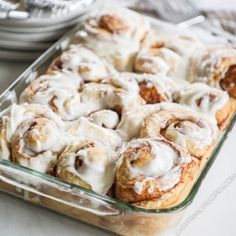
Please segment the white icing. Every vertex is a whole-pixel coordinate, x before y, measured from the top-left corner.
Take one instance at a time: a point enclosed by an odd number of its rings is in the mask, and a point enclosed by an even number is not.
[[[114,181],[115,171],[115,161],[117,158],[117,154],[113,151],[107,148],[98,142],[94,141],[88,141],[93,142],[94,146],[92,147],[83,148],[79,150],[75,153],[71,152],[70,151],[63,156],[64,160],[61,167],[66,170],[78,176],[83,180],[90,185],[95,192],[102,194],[106,194],[112,185]],[[82,162],[82,166],[75,170],[75,165],[76,157],[79,157]]]
[[[145,186],[146,180],[142,180],[144,181],[136,181],[134,185],[134,190],[137,194],[141,194],[144,186]]]
[[[109,129],[101,127],[91,122],[87,119],[83,117],[82,116],[79,120],[72,125],[69,131],[71,134],[81,139],[90,139],[98,141],[104,145],[115,150],[117,148],[122,146],[122,140],[120,136],[116,131]]]
[[[58,153],[64,148],[68,141],[66,135],[54,121],[49,119],[40,117],[30,120],[26,120],[20,124],[14,133],[12,140],[12,149],[15,155],[15,161],[22,165],[44,173],[46,173],[52,165],[56,163]]]
[[[14,134],[19,124],[25,120],[29,119],[33,119],[33,117],[41,116],[46,117],[55,121],[63,129],[64,125],[60,118],[47,107],[43,105],[35,104],[24,104],[18,105],[14,104],[7,108],[7,109],[3,117],[4,120],[5,118],[6,138],[7,142],[10,142],[13,134]]]
[[[2,127],[0,133],[1,131],[0,136],[0,158],[8,160],[10,160],[11,153],[10,152],[6,139],[4,131],[5,131],[4,128],[5,127]]]
[[[18,132],[18,127],[24,122],[30,121],[30,122],[36,118],[37,117],[43,117],[47,119],[52,120],[60,129],[64,129],[64,125],[60,118],[55,114],[48,108],[46,106],[35,104],[25,104],[19,105],[13,104],[8,108],[4,111],[2,113],[2,124],[0,134],[1,132],[1,138],[0,145],[1,143],[0,153],[1,157],[5,159],[9,159],[10,157],[10,151],[8,145],[9,144],[11,144],[13,136],[15,136]],[[36,143],[36,149],[42,147],[37,141]],[[44,169],[43,167],[42,170],[39,164],[39,169],[43,171]],[[51,130],[53,133],[54,131]],[[34,134],[37,135],[37,133]],[[11,147],[14,148],[16,147]]]
[[[169,102],[173,101],[172,100],[172,95],[177,86],[176,85],[173,79],[170,79],[170,78],[166,76],[161,74],[155,75],[144,74],[140,75],[136,74],[126,73],[128,77],[129,76],[133,76],[133,77],[138,83],[142,83],[143,82],[147,83],[147,87],[152,87],[154,86],[160,95],[163,97],[164,101]]]
[[[81,45],[71,45],[68,51],[63,52],[61,56],[60,55],[60,59],[62,63],[63,70],[67,70],[71,71],[76,74],[77,74],[83,78],[83,80],[88,81],[97,81],[107,76],[107,71],[106,67],[99,57],[94,53],[90,50],[86,48]]]
[[[136,148],[140,145],[150,145],[151,149],[150,154],[151,155],[150,159],[144,166],[140,167],[131,165],[131,162],[140,158],[137,153],[131,153],[130,159],[126,160],[127,166],[129,170],[129,175],[131,178],[135,178],[139,176],[143,177],[141,181],[136,181],[134,185],[134,190],[137,194],[141,194],[145,185],[149,183],[148,192],[151,193],[154,191],[156,187],[161,191],[164,191],[170,189],[176,185],[180,181],[181,175],[181,170],[182,166],[190,162],[191,162],[191,158],[188,154],[181,151],[181,149],[165,140],[157,138],[147,138],[145,139],[138,139],[130,142],[126,148],[122,153],[122,155],[117,164],[119,168],[124,160],[125,160],[123,154],[127,148]]]
[[[130,166],[130,175],[131,177],[135,177],[139,175],[142,175],[152,177],[159,177],[167,173],[173,166],[178,156],[176,152],[169,146],[167,145],[163,145],[163,143],[150,140],[148,140],[148,143],[151,147],[151,154],[152,158],[148,163],[148,164],[143,167],[136,167],[134,168]]]
[[[107,107],[105,99],[110,90],[112,95],[115,88],[112,86],[107,84],[89,83],[82,85],[79,93],[79,86],[76,80],[70,78],[64,75],[64,73],[59,73],[55,75],[44,75],[40,77],[36,80],[21,94],[20,101],[22,103],[26,102],[31,103],[37,103],[47,105],[55,111],[59,115],[61,116],[64,121],[72,121],[77,119],[81,116],[85,116],[93,112]]]
[[[147,133],[151,136],[155,136],[159,133],[160,135],[160,130],[164,128],[166,135],[170,135],[175,140],[174,142],[182,146],[187,147],[187,144],[189,141],[194,144],[194,147],[201,148],[212,143],[213,141],[217,139],[218,131],[219,131],[215,123],[212,122],[204,116],[198,113],[191,109],[185,108],[181,105],[168,103],[161,103],[161,109],[168,111],[167,113],[160,115],[157,113],[155,113],[149,117],[146,125]],[[175,117],[179,121],[181,121],[181,126],[177,126],[178,122],[173,122],[169,124],[168,122],[171,117]]]
[[[133,76],[135,74],[129,73],[121,73],[110,76],[110,78],[108,78],[108,82],[113,85],[115,89],[106,92],[105,101],[106,105],[110,108],[113,108],[118,105],[122,108],[122,110],[138,104],[142,102],[142,101],[139,95],[139,89],[138,85],[134,79]]]
[[[170,49],[174,51],[180,55],[186,58],[190,58],[188,57],[192,55],[192,53],[204,47],[202,43],[197,39],[193,37],[191,37],[187,35],[180,35],[174,36],[169,34],[168,36],[165,36],[165,46]]]
[[[158,180],[160,180],[158,184],[158,188],[162,191],[165,191],[172,188],[173,187],[179,182],[179,179],[181,175],[181,170],[180,166],[177,166],[173,168],[165,175],[163,176]]]
[[[119,122],[119,117],[117,113],[113,111],[109,110],[101,110],[96,112],[95,112],[90,115],[89,120],[94,123],[100,126],[112,129],[115,129]]]
[[[195,124],[194,122],[188,121],[182,121],[180,127],[175,127],[175,122],[169,125],[165,131],[165,134],[168,135],[175,137],[175,142],[184,147],[187,147],[187,143],[189,139],[190,140],[194,143],[195,146],[199,148],[203,147],[212,143],[212,132],[210,128],[211,127],[205,126],[204,127],[200,124]]]
[[[142,105],[132,106],[131,108],[124,111],[120,122],[117,128],[118,133],[120,134],[123,139],[123,140],[128,141],[138,136],[139,131],[145,118],[152,114],[153,113],[161,109],[161,104],[149,104],[147,105]]]
[[[189,106],[190,107],[194,109],[194,110],[204,114],[209,117],[211,117],[215,119],[215,116],[216,112],[223,108],[225,106],[229,99],[229,97],[227,93],[221,90],[214,88],[212,88],[204,84],[200,83],[195,83],[178,92],[178,103]],[[210,95],[216,96],[215,97],[211,99]],[[201,99],[200,101],[198,100]]]
[[[28,103],[36,103],[40,104],[47,105],[51,108],[58,114],[62,117],[62,119],[67,121],[76,119],[82,114],[81,109],[82,110],[80,106],[81,100],[80,94],[78,93],[79,85],[77,81],[72,78],[68,75],[63,73],[58,73],[54,75],[44,75],[40,77],[31,83],[23,92],[20,97],[20,102],[23,103],[27,102]]]
[[[150,32],[146,37],[139,52],[138,53],[136,58],[134,68],[139,72],[143,72],[155,74],[160,73],[166,75],[168,75],[172,77],[177,75],[179,70],[183,63],[184,57],[181,57],[179,54],[172,50],[167,47],[166,46],[166,42],[167,40],[159,35],[153,34],[153,32]],[[183,70],[183,68],[180,69]]]
[[[226,70],[230,64],[232,64],[236,63],[236,50],[235,50],[231,48],[222,47],[218,47],[214,46],[214,47],[203,48],[202,50],[199,50],[194,53],[192,57],[191,67],[190,74],[188,80],[192,82],[201,82],[220,88],[219,79],[215,78],[214,77],[215,73],[219,74],[220,79],[223,77]],[[225,64],[224,59],[225,59],[229,60]]]
[[[83,25],[84,27],[82,31],[87,33],[83,33],[80,30],[76,35],[76,37],[79,42],[81,41],[89,48],[96,52],[99,56],[103,58],[112,64],[120,71],[126,71],[132,69],[132,62],[137,51],[139,50],[140,42],[145,33],[149,28],[149,23],[141,16],[124,8],[115,7],[117,9],[111,8],[101,9],[97,9],[91,13],[84,21]],[[124,30],[118,31],[115,30],[112,34],[109,30],[100,27],[99,22],[100,18],[105,15],[113,16],[124,24]],[[81,39],[81,33],[83,36]],[[87,37],[84,35],[87,34]]]

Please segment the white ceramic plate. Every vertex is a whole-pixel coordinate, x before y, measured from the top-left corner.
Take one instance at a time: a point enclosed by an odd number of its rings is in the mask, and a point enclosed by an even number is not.
[[[27,33],[17,32],[19,33],[13,32],[0,31],[0,39],[5,40],[14,40],[26,42],[49,42],[54,41],[59,38],[68,31],[68,28],[65,28],[60,30],[54,31],[45,32],[39,33]]]
[[[15,51],[13,50],[11,51],[0,48],[0,60],[6,60],[19,62],[26,61],[32,61],[39,57],[43,52],[29,52]]]
[[[5,49],[18,50],[33,50],[42,51],[47,49],[51,46],[53,42],[52,43],[48,43],[30,42],[25,42],[13,40],[8,40],[0,39],[0,47]]]
[[[41,19],[38,15],[38,18],[33,18],[33,17],[26,20],[25,20],[5,19],[1,20],[1,24],[6,26],[13,25],[16,27],[44,27],[62,24],[66,21],[71,21],[71,19],[77,18],[87,12],[90,8],[96,1],[97,0],[80,0],[77,4],[76,8],[70,11],[55,17],[51,18],[50,18],[43,15]]]
[[[78,23],[79,19],[78,17],[76,18],[74,18],[68,21],[65,21],[59,24],[46,26],[29,26],[19,27],[13,24],[9,25],[6,25],[2,24],[2,21],[0,21],[0,30],[7,32],[22,33],[46,33],[58,30],[62,30],[63,29],[68,28]]]

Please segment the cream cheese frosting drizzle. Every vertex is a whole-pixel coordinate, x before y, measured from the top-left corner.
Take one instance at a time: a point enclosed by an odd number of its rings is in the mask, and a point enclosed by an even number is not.
[[[212,117],[214,121],[215,119],[216,112],[223,108],[229,100],[229,97],[227,93],[221,90],[214,88],[210,87],[207,85],[200,83],[194,83],[177,93],[177,100],[179,104],[182,104],[190,107],[196,111],[206,115],[206,116],[211,117]]]
[[[88,184],[89,184],[94,191],[101,194],[106,194],[112,185],[114,181],[115,171],[115,161],[117,158],[117,154],[112,150],[107,148],[99,142],[94,140],[88,140],[76,145],[72,146],[66,149],[60,158],[61,159],[60,164],[60,168],[71,173],[76,177],[73,178],[79,177]],[[81,160],[80,161],[80,166],[77,167],[75,164],[77,159]]]
[[[108,75],[108,72],[106,66],[98,56],[90,50],[85,47],[81,45],[70,45],[69,49],[67,51],[63,52],[59,59],[61,64],[62,70],[67,70],[79,76],[85,81],[97,81],[101,80]]]

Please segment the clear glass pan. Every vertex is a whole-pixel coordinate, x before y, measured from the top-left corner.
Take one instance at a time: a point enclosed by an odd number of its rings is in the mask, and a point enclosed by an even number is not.
[[[59,179],[15,164],[5,160],[0,159],[0,190],[7,192],[30,202],[44,206],[83,221],[87,223],[92,224],[122,235],[160,235],[165,232],[172,230],[178,224],[185,209],[194,199],[202,182],[216,158],[236,119],[235,115],[231,121],[229,126],[220,139],[217,146],[192,187],[191,190],[181,203],[173,207],[161,210],[148,210],[130,205],[110,197],[97,194],[94,192],[72,184],[67,183]],[[18,96],[31,81],[44,72],[54,58],[67,48],[71,41],[71,38],[78,29],[74,29],[57,42],[30,66],[0,97],[0,110],[3,110],[13,103],[17,102]],[[160,27],[167,28],[168,24],[160,21],[152,20],[154,27]]]

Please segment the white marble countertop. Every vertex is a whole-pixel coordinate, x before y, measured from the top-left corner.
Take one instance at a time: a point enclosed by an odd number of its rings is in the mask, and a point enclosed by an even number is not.
[[[190,206],[178,229],[179,235],[184,236],[197,236],[201,235],[214,236],[220,236],[224,235],[231,236],[236,236],[235,220],[236,216],[236,206],[235,202],[236,196],[236,150],[235,146],[236,142],[236,126],[232,131],[214,164],[201,187],[194,201]],[[37,236],[55,235],[60,236],[73,236],[84,235],[88,236],[93,235],[100,236],[113,235],[99,229],[45,209],[31,205],[23,201],[3,193],[0,193],[0,236],[28,236],[32,235]],[[11,83],[22,70],[27,67],[27,64],[12,64],[0,62],[0,83],[1,81],[0,93]]]

